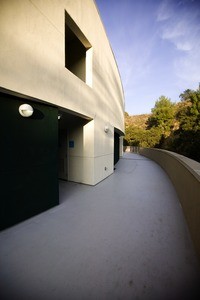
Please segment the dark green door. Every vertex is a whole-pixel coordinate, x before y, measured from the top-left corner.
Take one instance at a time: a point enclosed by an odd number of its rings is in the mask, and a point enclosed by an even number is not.
[[[17,223],[43,211],[59,203],[58,186],[58,170],[57,166],[58,138],[58,121],[57,116],[58,112],[56,108],[35,102],[27,102],[27,100],[12,97],[4,94],[0,94],[0,156],[1,160],[0,175],[1,194],[0,201],[1,208],[0,223],[0,229],[5,228]],[[18,113],[19,106],[24,103],[28,103],[33,107],[34,111],[33,115],[28,118],[23,117]]]

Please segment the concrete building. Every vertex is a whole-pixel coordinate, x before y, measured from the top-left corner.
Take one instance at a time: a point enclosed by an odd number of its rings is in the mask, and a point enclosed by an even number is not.
[[[0,148],[2,161],[0,174],[1,184],[1,228],[7,227],[47,209],[59,203],[58,186],[58,178],[91,185],[95,185],[108,176],[113,173],[114,166],[122,152],[122,137],[124,130],[124,98],[122,85],[117,65],[94,0],[19,0],[0,0],[0,118],[1,144]]]

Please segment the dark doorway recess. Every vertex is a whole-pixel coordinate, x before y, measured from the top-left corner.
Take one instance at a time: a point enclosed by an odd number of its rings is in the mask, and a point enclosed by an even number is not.
[[[77,114],[74,112],[60,108],[59,113],[58,111],[59,119],[58,125],[59,133],[58,151],[59,171],[59,179],[66,180],[68,180],[70,171],[69,164],[70,166],[69,148],[73,148],[74,146],[74,140],[69,140],[69,137],[71,133],[78,129],[82,131],[85,124],[92,120],[91,119],[85,116]]]
[[[114,132],[114,166],[119,160],[119,156],[120,158],[119,151],[119,137],[120,137],[118,133],[116,132]]]
[[[46,210],[58,204],[59,203],[57,154],[58,150],[58,112],[57,108],[8,95],[0,93],[0,147],[1,167],[0,172],[1,192],[0,203],[1,207],[0,220],[0,229],[6,228]],[[18,110],[20,105],[25,103],[29,104],[34,108],[33,116],[26,118],[21,116]]]

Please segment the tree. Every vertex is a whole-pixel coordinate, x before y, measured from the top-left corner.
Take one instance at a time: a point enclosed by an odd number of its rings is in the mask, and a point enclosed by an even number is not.
[[[182,94],[180,96],[182,100],[182,101],[179,107],[176,117],[178,120],[180,124],[180,131],[192,131],[196,132],[196,131],[200,130],[200,90],[195,91],[187,90]],[[186,96],[185,94],[186,91]]]
[[[179,123],[179,128],[176,132],[176,139],[174,139],[173,145],[172,145],[176,152],[189,157],[198,161],[200,161],[200,103],[200,90],[194,91],[190,90],[186,90],[185,92],[180,95],[181,101],[179,105],[179,109],[177,111],[176,117]]]
[[[160,129],[164,137],[165,137],[169,136],[172,129],[174,125],[175,113],[175,104],[171,102],[171,100],[165,96],[161,96],[156,102],[154,108],[151,110],[152,114],[150,118],[148,120],[148,129],[156,127]]]
[[[129,116],[128,112],[124,112],[124,117],[126,118],[130,117]]]
[[[200,89],[196,90],[186,89],[180,96],[181,101],[176,104],[172,103],[170,99],[162,95],[155,103],[155,105],[152,109],[152,114],[143,122],[144,126],[137,122],[132,122],[132,117],[125,113],[126,121],[126,130],[125,141],[129,146],[152,147],[157,147],[176,152],[183,155],[187,156],[200,162]]]
[[[130,126],[127,127],[125,133],[124,145],[136,146],[143,147],[155,147],[158,145],[159,145],[162,134],[160,129],[158,128],[152,128],[148,130],[143,129],[135,127],[130,125]]]
[[[179,96],[179,98],[182,100],[180,101],[185,101],[190,100],[190,97],[191,95],[194,91],[190,89],[185,90],[183,93],[182,92]]]

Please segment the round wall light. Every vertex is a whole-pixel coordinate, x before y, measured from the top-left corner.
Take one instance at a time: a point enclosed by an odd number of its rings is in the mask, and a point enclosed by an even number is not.
[[[108,133],[109,129],[108,125],[107,127],[106,125],[104,128],[105,133]]]
[[[31,105],[27,104],[22,104],[21,106],[20,104],[19,111],[20,115],[24,117],[28,117],[32,116],[33,113],[33,109]]]

